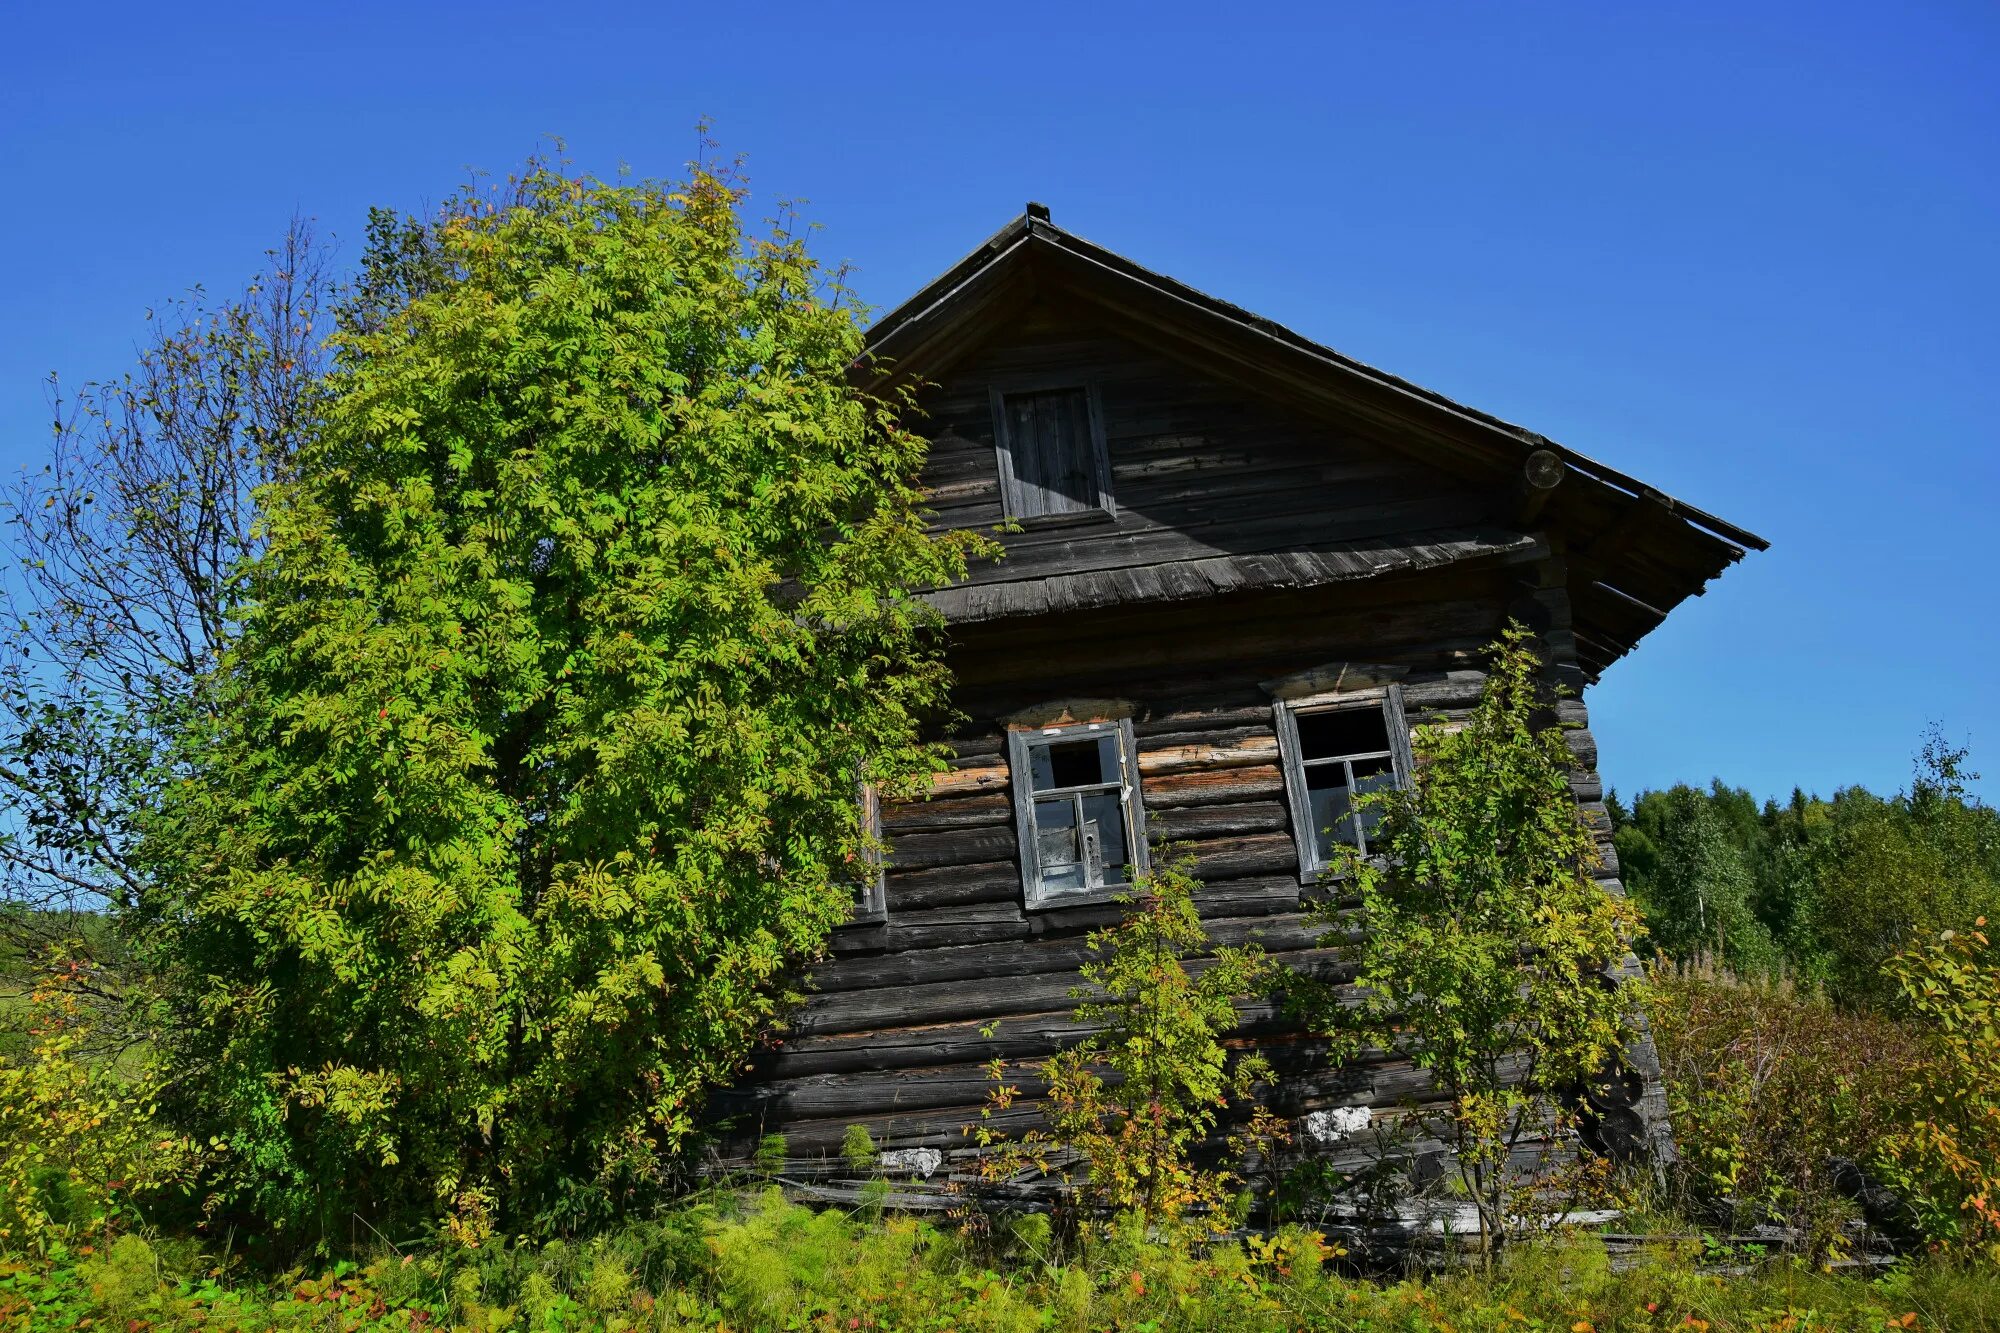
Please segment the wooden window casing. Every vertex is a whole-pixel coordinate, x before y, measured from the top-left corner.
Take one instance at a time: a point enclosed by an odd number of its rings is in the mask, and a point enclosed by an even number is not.
[[[1095,385],[1013,389],[996,387],[992,393],[994,431],[1004,513],[1010,521],[1074,516],[1115,515],[1101,402]]]
[[[886,899],[886,859],[882,849],[883,835],[881,794],[871,785],[862,784],[858,788],[862,832],[870,844],[858,876],[850,881],[854,897],[854,908],[846,924],[852,926],[884,924],[887,920]]]
[[[1381,693],[1363,698],[1276,703],[1275,720],[1302,884],[1313,884],[1332,862],[1329,845],[1336,840],[1356,846],[1364,856],[1372,853],[1367,840],[1378,818],[1363,819],[1352,805],[1353,796],[1387,786],[1406,787],[1414,766],[1400,689],[1393,685]],[[1376,739],[1372,719],[1380,719],[1380,738]],[[1323,813],[1329,815],[1325,830],[1317,822]],[[1352,734],[1343,742],[1340,731]]]
[[[1008,732],[1009,760],[1025,906],[1031,909],[1108,900],[1128,886],[1126,867],[1143,872],[1148,862],[1132,728],[1128,719]]]

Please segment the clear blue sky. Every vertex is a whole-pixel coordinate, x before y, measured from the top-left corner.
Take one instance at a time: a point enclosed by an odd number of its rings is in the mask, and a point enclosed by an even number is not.
[[[1591,699],[1608,779],[1625,790],[1720,774],[1763,795],[1845,784],[1900,787],[1927,720],[1972,743],[2000,795],[2000,589],[1993,538],[2000,464],[2000,8],[1967,0],[1899,5],[1230,5],[672,4],[7,5],[0,26],[0,467],[36,462],[45,443],[42,375],[90,378],[125,366],[145,307],[197,281],[222,290],[244,279],[296,209],[355,243],[370,202],[417,209],[447,193],[469,165],[505,173],[546,134],[564,135],[584,168],[671,175],[690,155],[704,114],[728,149],[745,151],[761,199],[808,198],[828,256],[854,259],[864,296],[891,305],[1036,198],[1061,225],[1384,368],[1531,427],[1773,539],[1610,671]]]

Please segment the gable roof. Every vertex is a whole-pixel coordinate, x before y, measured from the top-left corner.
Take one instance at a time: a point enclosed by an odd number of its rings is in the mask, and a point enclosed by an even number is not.
[[[1749,549],[1768,549],[1766,540],[1549,439],[1348,357],[1260,316],[1166,277],[1055,226],[1042,206],[1032,204],[977,249],[873,324],[867,338],[872,361],[889,380],[936,376],[1036,296],[1059,290],[1157,351],[1211,367],[1239,384],[1347,427],[1502,497],[1512,528],[1554,536],[1566,558],[1580,663],[1591,680]],[[1364,576],[1366,561],[1342,569],[1344,577]]]

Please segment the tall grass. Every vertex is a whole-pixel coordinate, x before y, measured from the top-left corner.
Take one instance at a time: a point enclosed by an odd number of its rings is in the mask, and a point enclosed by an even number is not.
[[[2000,1330],[2000,1286],[1978,1271],[1916,1264],[1872,1280],[1787,1265],[1756,1275],[1723,1278],[1699,1272],[1687,1250],[1665,1246],[1622,1273],[1587,1235],[1524,1247],[1493,1275],[1462,1274],[1380,1283],[1342,1273],[1336,1253],[1302,1230],[1203,1248],[1156,1242],[1130,1226],[1058,1255],[1047,1250],[1044,1230],[997,1228],[1003,1242],[971,1242],[954,1229],[898,1217],[873,1221],[793,1206],[775,1193],[716,1199],[586,1242],[382,1256],[319,1273],[219,1280],[214,1259],[186,1245],[122,1237],[104,1254],[78,1255],[40,1270],[0,1267],[0,1329],[107,1328],[149,1333],[183,1330],[459,1328],[481,1330],[799,1329],[1206,1330],[1552,1330],[1675,1329],[1714,1333],[1906,1328]]]
[[[1815,1257],[1839,1252],[1864,1218],[1853,1198],[1854,1169],[1894,1123],[1925,1053],[1919,1036],[1889,1017],[1867,1011],[1844,1010],[1786,980],[1740,977],[1705,960],[1685,965],[1657,963],[1650,973],[1650,1007],[1679,1155],[1673,1174],[1674,1204],[1687,1214],[1733,1229],[1768,1223],[1793,1228]]]

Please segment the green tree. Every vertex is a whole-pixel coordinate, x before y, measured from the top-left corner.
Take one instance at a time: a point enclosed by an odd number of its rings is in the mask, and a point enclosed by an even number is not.
[[[694,1128],[704,1091],[727,1077],[782,1003],[780,982],[850,910],[845,868],[868,853],[855,782],[906,789],[940,762],[917,728],[946,695],[935,618],[915,590],[961,577],[976,538],[929,535],[915,482],[925,445],[897,424],[898,406],[854,387],[863,345],[856,310],[788,230],[752,239],[740,221],[741,181],[707,168],[678,183],[604,183],[536,162],[497,199],[466,193],[367,270],[381,279],[338,339],[322,417],[288,474],[260,493],[266,545],[251,567],[216,685],[217,719],[184,735],[182,773],[144,829],[149,946],[174,1005],[175,1114],[226,1139],[229,1200],[300,1238],[439,1217],[452,1235],[565,1226],[641,1199]]]
[[[1838,997],[1849,1002],[1883,1003],[1894,997],[1894,984],[1882,969],[1890,958],[1946,931],[1966,931],[1977,918],[2000,916],[2000,823],[1993,812],[1968,798],[1965,750],[1951,746],[1934,729],[1926,738],[1909,793],[1887,801],[1856,788],[1837,795],[1825,844],[1818,858],[1814,930],[1829,960],[1830,983]]]
[[[94,1010],[93,1043],[130,1040],[121,920],[141,888],[135,816],[155,803],[175,737],[189,715],[206,708],[205,686],[231,633],[226,610],[244,559],[259,549],[252,492],[284,470],[313,418],[332,285],[310,225],[297,220],[246,289],[218,300],[198,290],[149,312],[134,368],[114,379],[67,387],[51,376],[52,446],[41,468],[24,472],[0,497],[0,544],[9,560],[0,600],[7,631],[0,639],[0,952],[24,978],[56,952],[88,959],[89,967],[60,969],[66,986]]]
[[[1793,976],[1823,986],[1830,974],[1830,961],[1819,928],[1821,916],[1820,881],[1832,827],[1833,805],[1796,788],[1787,804],[1768,803],[1764,812],[1765,836],[1764,854],[1758,869],[1755,910],[1772,935]]]
[[[1651,940],[1675,958],[1717,953],[1733,968],[1761,972],[1780,960],[1792,976],[1827,986],[1844,1003],[1881,1004],[1894,994],[1881,969],[1888,958],[1916,942],[2000,911],[2000,816],[1967,793],[1966,749],[1949,744],[1934,726],[1926,735],[1909,792],[1885,798],[1858,786],[1841,789],[1828,801],[1795,789],[1789,801],[1757,807],[1747,791],[1715,781],[1706,792],[1688,786],[1640,793],[1614,835],[1626,883],[1644,909]]]
[[[1726,803],[1693,787],[1681,785],[1661,793],[1649,793],[1640,801],[1630,846],[1643,836],[1648,856],[1634,858],[1633,894],[1641,907],[1647,934],[1655,945],[1677,960],[1710,953],[1738,971],[1766,973],[1776,967],[1777,955],[1768,932],[1751,907],[1756,881],[1744,844],[1761,834],[1756,809],[1745,802]]]
[[[1452,1146],[1458,1180],[1477,1208],[1482,1254],[1490,1261],[1505,1240],[1519,1182],[1514,1150],[1527,1136],[1548,1131],[1561,1120],[1559,1093],[1602,1070],[1627,1040],[1626,1001],[1606,975],[1625,955],[1634,917],[1629,904],[1608,894],[1590,875],[1600,858],[1568,783],[1572,757],[1547,715],[1551,701],[1529,633],[1516,623],[1493,645],[1486,689],[1462,727],[1421,727],[1414,780],[1408,788],[1371,797],[1383,811],[1378,858],[1351,857],[1345,868],[1360,891],[1365,931],[1354,1003],[1329,988],[1301,987],[1307,1016],[1349,1055],[1366,1044],[1429,1070],[1446,1106],[1423,1126]]]

